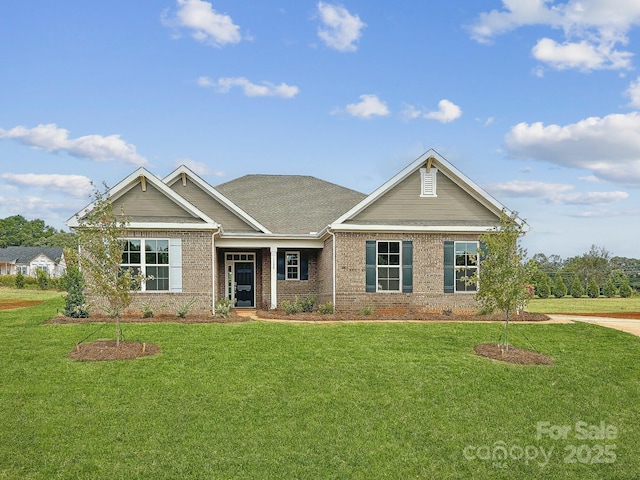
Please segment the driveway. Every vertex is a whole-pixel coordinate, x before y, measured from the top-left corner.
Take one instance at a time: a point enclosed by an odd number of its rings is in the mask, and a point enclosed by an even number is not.
[[[595,324],[601,326],[618,330],[640,337],[640,320],[621,319],[617,318],[568,315],[552,314],[548,314],[552,321],[565,322],[579,322]]]

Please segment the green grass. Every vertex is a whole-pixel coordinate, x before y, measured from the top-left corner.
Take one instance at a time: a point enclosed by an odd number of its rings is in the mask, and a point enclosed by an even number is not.
[[[2,301],[15,300],[38,300],[45,301],[54,298],[60,297],[64,294],[61,291],[33,289],[17,289],[4,287],[0,287],[0,304]]]
[[[580,298],[567,297],[563,298],[534,299],[529,302],[527,310],[536,313],[609,313],[640,312],[640,296],[628,298],[596,298],[594,299],[586,297]]]
[[[555,365],[531,367],[504,364],[477,357],[471,348],[478,343],[500,340],[502,324],[425,323],[308,325],[255,322],[236,324],[124,324],[125,339],[158,343],[164,352],[157,356],[128,361],[82,363],[65,357],[79,339],[112,338],[113,325],[41,325],[63,305],[60,298],[33,307],[0,313],[0,478],[93,479],[253,478],[260,479],[307,478],[439,478],[529,478],[634,479],[640,469],[640,408],[640,338],[588,324],[511,325],[512,344],[534,348],[555,358]],[[553,450],[549,464],[509,457],[504,465],[477,458],[477,448],[493,448],[503,442],[517,458],[521,448]],[[573,430],[579,420],[591,425],[612,424],[619,432],[614,440],[576,440]],[[614,463],[568,463],[571,445],[581,448],[582,461],[604,444],[614,445]],[[573,428],[567,439],[536,438],[537,421]]]

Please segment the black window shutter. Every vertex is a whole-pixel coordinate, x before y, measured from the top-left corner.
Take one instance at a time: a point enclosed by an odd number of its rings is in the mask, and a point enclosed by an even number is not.
[[[376,240],[366,240],[366,292],[376,292]]]
[[[444,241],[444,293],[454,293],[454,281],[455,277],[454,272],[454,241]]]
[[[283,251],[278,251],[277,254],[277,279],[280,280],[285,280],[285,252]]]
[[[308,252],[300,252],[300,280],[308,280],[309,275],[308,274]]]
[[[413,241],[403,241],[402,244],[402,293],[413,293]]]

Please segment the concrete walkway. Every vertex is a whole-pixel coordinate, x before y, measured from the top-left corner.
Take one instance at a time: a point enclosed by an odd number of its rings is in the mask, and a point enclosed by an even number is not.
[[[548,315],[552,321],[561,322],[579,322],[595,324],[604,327],[616,329],[640,337],[640,320],[624,319],[605,317],[582,316],[572,315],[548,314]]]

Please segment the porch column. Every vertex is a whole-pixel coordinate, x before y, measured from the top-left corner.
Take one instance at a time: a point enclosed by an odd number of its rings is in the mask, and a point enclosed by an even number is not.
[[[270,305],[271,309],[277,308],[277,247],[271,246],[270,249],[271,256],[270,269],[270,282],[271,292],[270,299],[271,297]]]

